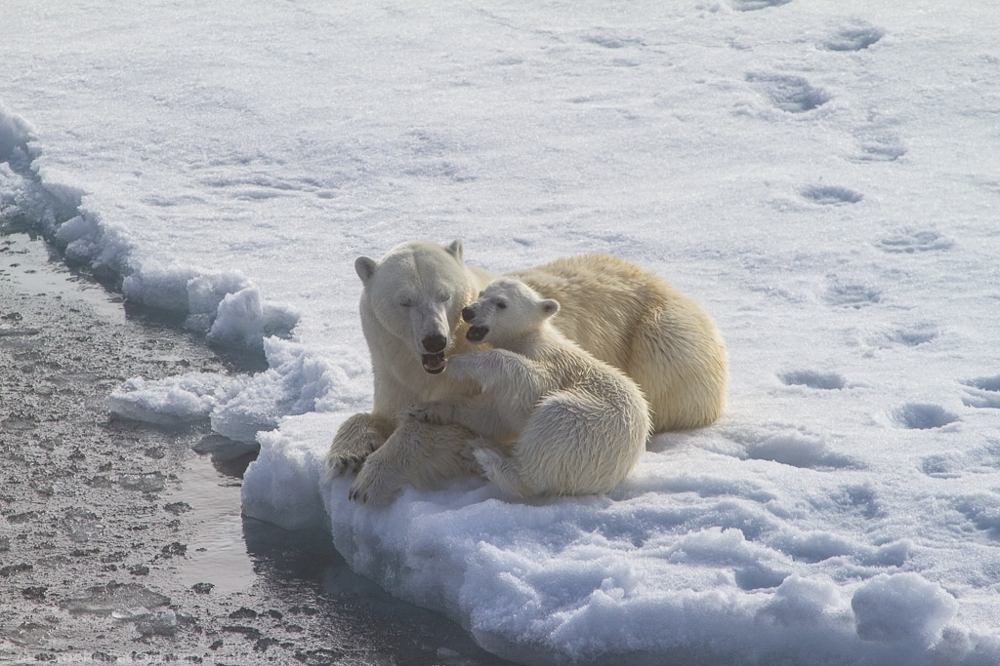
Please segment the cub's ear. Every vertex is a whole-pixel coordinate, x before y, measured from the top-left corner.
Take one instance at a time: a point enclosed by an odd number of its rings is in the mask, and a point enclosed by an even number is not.
[[[461,263],[463,260],[463,244],[461,240],[454,240],[446,249],[446,251],[453,256]]]
[[[553,299],[540,300],[539,304],[541,311],[545,317],[550,317],[556,314],[560,308],[559,302]]]
[[[376,261],[368,257],[362,256],[356,259],[355,266],[356,271],[363,284],[367,284],[375,272],[377,266]]]

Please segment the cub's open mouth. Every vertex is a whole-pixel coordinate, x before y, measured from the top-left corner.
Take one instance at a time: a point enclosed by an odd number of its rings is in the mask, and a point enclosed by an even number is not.
[[[467,332],[466,337],[470,342],[478,343],[483,340],[489,331],[488,326],[471,326]]]
[[[440,353],[428,354],[422,354],[422,366],[427,373],[434,374],[440,373],[445,369],[447,362],[444,352],[438,352]]]

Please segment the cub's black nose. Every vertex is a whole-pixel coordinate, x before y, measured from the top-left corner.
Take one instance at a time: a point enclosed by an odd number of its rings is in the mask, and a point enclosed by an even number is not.
[[[471,322],[475,317],[475,313],[472,308],[467,306],[461,312],[463,320],[467,322]]]
[[[443,335],[437,334],[433,334],[423,338],[422,343],[425,351],[429,353],[436,353],[444,351],[447,345],[447,340]]]

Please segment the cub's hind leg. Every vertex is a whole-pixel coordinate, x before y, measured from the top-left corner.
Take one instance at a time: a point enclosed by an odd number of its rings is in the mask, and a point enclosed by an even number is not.
[[[504,456],[491,449],[480,446],[472,451],[484,475],[504,491],[510,494],[520,497],[527,497],[536,493],[526,484],[521,473],[518,461],[514,458]]]

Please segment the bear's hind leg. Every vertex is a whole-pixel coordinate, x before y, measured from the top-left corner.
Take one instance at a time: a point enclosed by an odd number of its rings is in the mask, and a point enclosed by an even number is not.
[[[326,471],[329,478],[340,476],[358,471],[370,454],[379,448],[392,434],[396,428],[396,422],[392,419],[370,413],[359,413],[350,417],[341,424],[328,452],[326,462]]]

